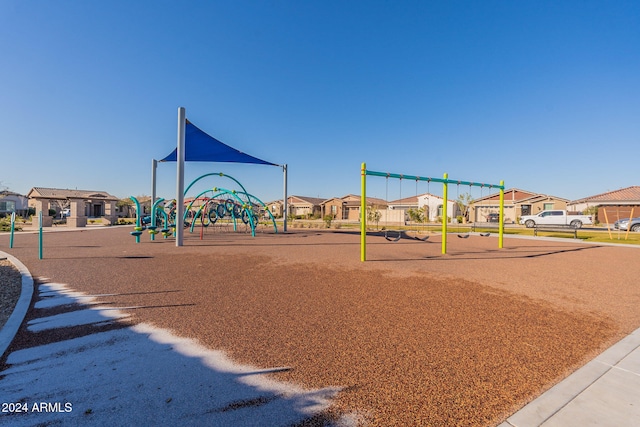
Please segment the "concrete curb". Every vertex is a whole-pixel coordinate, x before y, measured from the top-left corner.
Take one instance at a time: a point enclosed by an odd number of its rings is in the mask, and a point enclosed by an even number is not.
[[[0,331],[0,357],[4,354],[14,338],[19,329],[21,324],[25,317],[30,305],[32,298],[34,289],[34,284],[33,279],[28,269],[18,259],[7,253],[0,251],[0,257],[6,257],[8,261],[12,263],[19,271],[22,277],[22,283],[21,294],[11,315],[4,326]]]

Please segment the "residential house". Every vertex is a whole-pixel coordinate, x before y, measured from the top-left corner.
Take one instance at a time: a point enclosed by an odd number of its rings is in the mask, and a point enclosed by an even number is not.
[[[324,200],[325,199],[305,196],[291,196],[287,198],[288,204],[287,208],[290,215],[303,218],[320,218],[322,211],[321,205]]]
[[[544,210],[555,209],[566,209],[569,200],[555,196],[539,194],[515,188],[504,190],[504,223],[516,223],[521,216],[526,215],[534,215]],[[469,220],[472,222],[486,222],[487,218],[490,213],[499,213],[499,193],[494,193],[472,201],[469,208]]]
[[[67,220],[67,225],[74,227],[84,227],[87,223],[87,218],[102,218],[104,223],[114,223],[116,219],[116,207],[117,197],[103,191],[77,190],[62,189],[39,187],[34,187],[28,192],[29,205],[35,208],[37,214],[43,211],[43,221],[42,226],[47,227],[52,225],[52,218],[49,214],[49,208],[53,209],[59,212],[66,208],[70,209],[70,214]],[[38,225],[39,216],[34,219],[34,225]]]
[[[599,222],[612,224],[619,219],[627,219],[631,217],[640,217],[640,186],[631,186],[628,187],[591,196],[570,202],[568,205],[571,210],[582,212],[593,207],[597,207],[596,220]]]
[[[357,195],[350,194],[342,197],[343,203],[343,217],[342,219],[350,221],[360,221],[361,196]],[[384,201],[380,200],[367,198],[367,205],[374,207],[380,207],[384,206]]]
[[[415,209],[427,207],[427,213],[429,222],[436,222],[442,215],[443,205],[441,197],[427,193],[421,195],[409,197],[392,201],[388,201],[381,199],[368,197],[366,202],[368,207],[379,212],[379,224],[391,224],[395,225],[402,224],[409,220],[408,213],[409,209]],[[339,220],[356,221],[360,220],[361,197],[359,195],[349,194],[340,198],[332,198],[322,202],[322,208],[323,216],[330,215],[335,219]],[[450,200],[447,207],[449,218],[459,215],[459,209],[456,202]]]
[[[301,218],[307,218],[320,217],[322,214],[322,208],[321,204],[325,199],[312,197],[291,195],[287,197],[287,205],[288,215],[292,215]],[[267,203],[266,205],[269,209],[274,217],[282,217],[284,206],[282,200],[278,200]]]
[[[327,200],[323,201],[321,205],[322,213],[322,218],[329,216],[337,220],[341,220],[346,218],[345,201],[341,198],[334,197]]]
[[[15,212],[16,215],[24,217],[28,216],[28,198],[24,195],[6,190],[0,192],[0,217],[10,215]]]
[[[283,216],[283,201],[281,200],[274,200],[276,201],[267,202],[266,205],[268,209],[274,217],[275,218],[282,218]],[[266,213],[264,214],[268,216]]]
[[[442,197],[429,193],[425,193],[417,196],[413,196],[389,202],[389,209],[394,210],[403,210],[407,212],[411,209],[422,209],[426,216],[427,222],[440,222],[443,215],[443,209],[444,205]],[[450,220],[461,215],[462,213],[458,204],[456,201],[449,200],[447,204],[447,216]]]
[[[349,194],[340,198],[332,198],[322,202],[322,217],[329,215],[338,220],[359,221],[360,219],[361,196],[357,195]],[[382,212],[388,209],[388,203],[384,200],[376,198],[367,198],[366,202],[368,207]]]

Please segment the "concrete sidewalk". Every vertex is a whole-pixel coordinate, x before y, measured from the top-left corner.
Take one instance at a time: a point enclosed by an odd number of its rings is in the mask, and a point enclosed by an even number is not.
[[[542,426],[549,427],[584,426],[612,427],[640,425],[640,328],[623,339],[510,417],[498,427],[525,427]]]

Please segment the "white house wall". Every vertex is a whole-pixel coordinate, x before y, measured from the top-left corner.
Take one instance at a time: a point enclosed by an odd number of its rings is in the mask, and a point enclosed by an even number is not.
[[[15,206],[15,212],[19,215],[25,215],[28,211],[28,201],[26,197],[12,194],[6,195],[0,195],[0,201],[5,202],[12,202]],[[0,211],[4,214],[10,214],[14,209],[8,209],[5,211]]]
[[[439,216],[439,208],[443,203],[443,199],[439,197],[431,195],[423,195],[418,197],[418,207],[423,208],[424,206],[428,206],[428,222],[435,222]],[[447,216],[450,218],[455,218],[459,213],[459,208],[456,202],[449,201],[447,205]]]

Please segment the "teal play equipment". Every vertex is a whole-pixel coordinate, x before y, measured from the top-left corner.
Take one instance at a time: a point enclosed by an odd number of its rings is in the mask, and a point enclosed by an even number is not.
[[[155,240],[155,235],[161,231],[165,239],[172,235],[172,225],[169,221],[169,215],[165,211],[161,204],[165,199],[159,198],[152,206],[149,225],[145,226],[142,221],[143,215],[140,202],[133,196],[129,197],[134,203],[136,207],[136,223],[133,230],[129,233],[136,237],[136,243],[140,243],[140,237],[145,229],[148,230],[152,240]]]
[[[135,236],[136,240],[136,244],[140,242],[140,237],[144,229],[141,222],[141,209],[140,204],[136,197],[132,196],[129,198],[135,203],[136,207],[136,224],[134,228],[134,231],[130,232],[131,235]]]
[[[201,239],[206,228],[213,225],[219,226],[220,230],[230,228],[235,232],[246,231],[255,237],[257,227],[262,223],[266,225],[271,224],[275,233],[278,233],[275,217],[266,205],[257,197],[247,192],[244,186],[236,179],[222,172],[204,174],[192,181],[184,191],[185,200],[189,200],[184,209],[183,220],[184,228],[193,233],[196,225],[201,225]],[[136,237],[137,244],[144,229],[148,229],[152,241],[160,231],[165,238],[175,233],[176,223],[176,200],[171,201],[165,205],[165,199],[157,199],[152,206],[149,225],[145,226],[142,222],[142,216],[141,205],[135,197],[131,196],[136,206],[137,219],[134,229],[130,234]],[[189,191],[198,182],[208,177],[217,177],[226,179],[232,182],[237,188],[231,189],[216,186],[203,191],[191,198],[186,197]]]
[[[186,206],[183,217],[185,225],[193,232],[196,225],[199,221],[203,229],[215,224],[232,224],[234,232],[240,231],[239,225],[242,224],[254,237],[262,215],[273,227],[274,233],[278,232],[275,219],[268,207],[256,196],[246,191],[245,187],[235,178],[222,172],[205,174],[195,179],[185,190],[185,195],[199,181],[205,178],[215,176],[227,179],[237,185],[238,189],[230,189],[219,187],[214,187],[201,192],[194,197]]]

